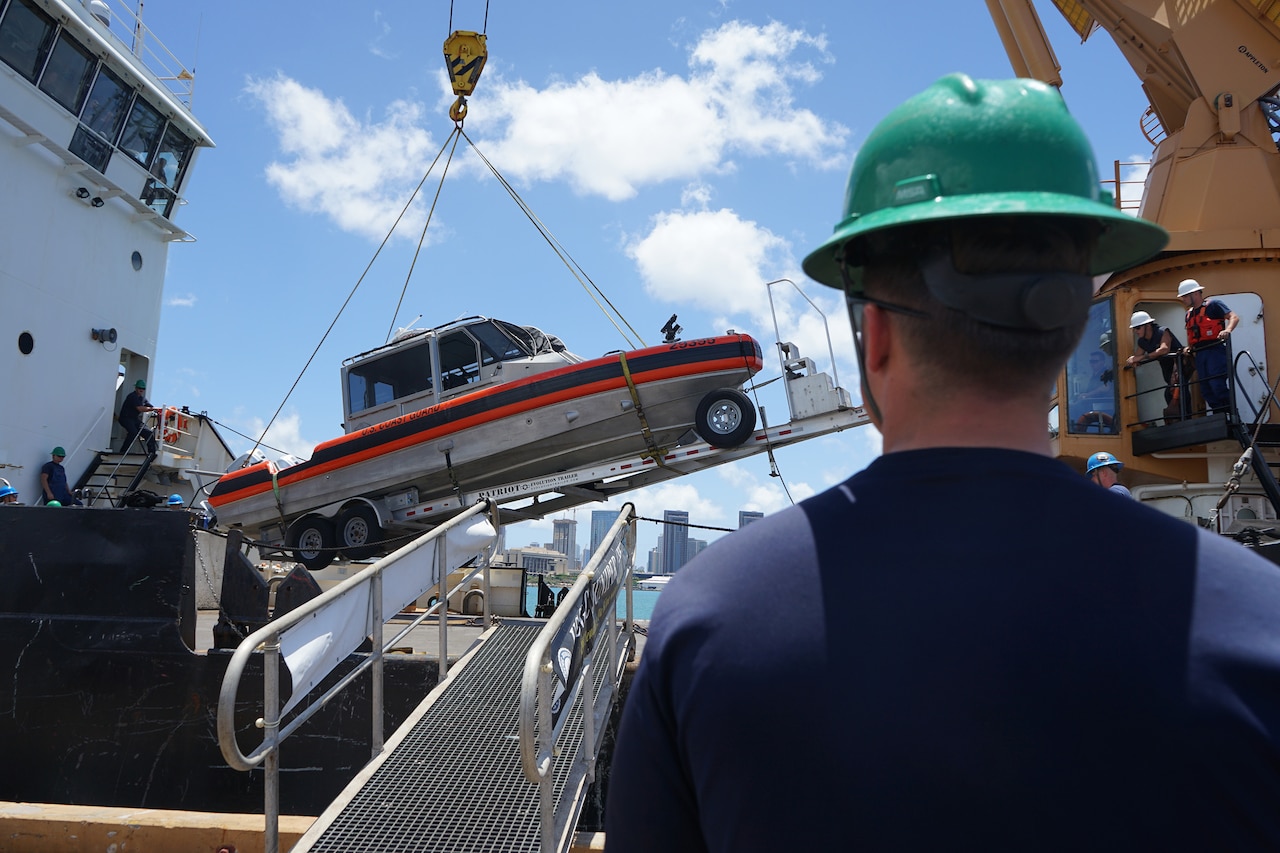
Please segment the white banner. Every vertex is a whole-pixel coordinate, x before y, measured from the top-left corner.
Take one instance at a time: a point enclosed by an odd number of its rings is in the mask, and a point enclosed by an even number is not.
[[[282,715],[292,708],[373,633],[371,598],[372,569],[382,566],[382,612],[384,620],[391,618],[440,581],[441,573],[437,563],[438,539],[416,543],[376,563],[344,583],[351,585],[311,617],[285,630],[281,635],[281,652],[293,682],[293,692],[280,711]],[[445,536],[447,574],[471,560],[494,541],[496,533],[488,519],[482,517],[471,525],[453,528]]]

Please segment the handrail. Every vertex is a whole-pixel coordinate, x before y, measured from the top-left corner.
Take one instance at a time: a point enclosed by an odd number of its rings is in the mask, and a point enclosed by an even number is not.
[[[581,696],[583,705],[584,736],[577,754],[567,757],[576,762],[567,789],[580,780],[593,781],[598,738],[620,683],[624,665],[632,646],[633,631],[632,572],[634,567],[636,510],[633,504],[626,503],[605,538],[527,652],[521,686],[518,720],[521,760],[526,779],[540,787],[541,841],[543,853],[555,850],[571,829],[570,815],[563,813],[557,826],[552,769],[556,757],[555,744],[573,703]],[[596,653],[603,641],[611,677],[601,686],[599,694],[592,694]],[[626,591],[625,641],[619,649],[615,599],[620,589]]]
[[[449,534],[477,516],[485,513],[493,526],[480,536],[485,548],[497,542],[497,507],[492,501],[485,499],[329,590],[255,631],[241,642],[230,658],[220,690],[217,712],[218,743],[224,759],[235,769],[249,771],[261,764],[265,770],[265,853],[276,853],[278,846],[279,791],[278,749],[281,743],[367,669],[372,669],[372,754],[382,749],[382,657],[407,631],[402,632],[390,643],[383,643],[382,630],[384,621],[437,584],[443,592],[451,567],[446,556]],[[366,620],[358,625],[365,633],[329,631],[330,646],[312,654],[295,678],[294,693],[281,711],[278,679],[282,642],[287,631],[309,620],[313,629],[324,624],[319,617],[328,607],[341,605],[349,608],[368,606]],[[264,732],[262,742],[247,755],[242,752],[236,737],[234,717],[239,686],[250,657],[261,648],[264,652],[263,716],[256,723]],[[333,668],[372,635],[375,640],[371,654],[329,690],[302,709],[282,730],[279,726],[281,714],[306,696]],[[384,592],[384,574],[428,545],[435,549],[426,572],[439,574],[424,587],[420,576],[391,576],[390,591]],[[441,632],[447,629],[447,608],[440,608]],[[360,587],[369,586],[367,602],[359,597]],[[394,597],[384,603],[384,595]],[[415,625],[428,615],[421,615]]]

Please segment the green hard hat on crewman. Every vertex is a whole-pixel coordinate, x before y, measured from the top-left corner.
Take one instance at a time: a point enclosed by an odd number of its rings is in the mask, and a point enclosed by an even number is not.
[[[138,379],[135,383],[135,388],[140,389],[146,389],[146,382],[142,379]]]
[[[818,282],[837,288],[845,287],[840,266],[846,244],[873,232],[904,226],[982,216],[1031,215],[1087,218],[1103,227],[1095,244],[1088,272],[1093,275],[1130,267],[1155,255],[1167,244],[1168,234],[1156,224],[1126,214],[1108,203],[1101,189],[1092,147],[1055,88],[1029,78],[988,82],[953,73],[899,106],[874,128],[855,157],[846,192],[843,217],[828,240],[804,259],[803,270]],[[854,289],[860,288],[858,269],[848,269]]]
[[[51,452],[51,456],[65,457],[66,455],[65,449],[61,446],[55,446]]]

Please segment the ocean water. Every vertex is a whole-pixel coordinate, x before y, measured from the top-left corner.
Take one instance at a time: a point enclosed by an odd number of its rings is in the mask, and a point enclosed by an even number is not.
[[[633,618],[639,620],[648,620],[651,616],[655,604],[662,591],[656,590],[632,590]],[[525,599],[527,612],[532,615],[537,604],[537,586],[527,586]],[[618,618],[623,618],[625,614],[625,594],[620,593],[616,610]],[[559,587],[553,587],[557,592]]]

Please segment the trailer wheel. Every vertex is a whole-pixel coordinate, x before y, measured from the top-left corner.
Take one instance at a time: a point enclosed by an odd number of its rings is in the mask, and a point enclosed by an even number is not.
[[[754,432],[756,421],[756,411],[749,398],[738,389],[722,388],[708,393],[698,405],[695,418],[695,430],[703,440],[715,447],[732,448],[741,444]]]
[[[355,560],[364,559],[375,555],[379,550],[378,545],[386,537],[378,522],[376,514],[368,505],[356,504],[342,511],[338,517],[336,534],[339,547],[348,559]]]
[[[309,570],[316,571],[326,567],[336,558],[336,553],[333,549],[334,541],[334,531],[330,522],[319,516],[307,516],[293,524],[288,532],[287,543],[293,551],[293,558]]]

